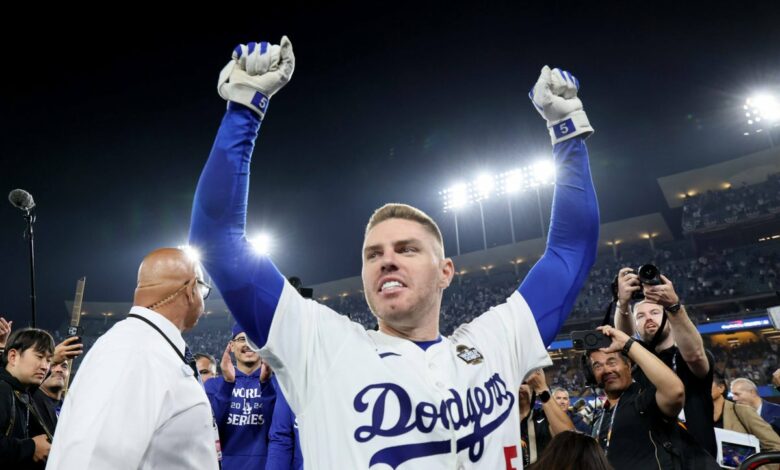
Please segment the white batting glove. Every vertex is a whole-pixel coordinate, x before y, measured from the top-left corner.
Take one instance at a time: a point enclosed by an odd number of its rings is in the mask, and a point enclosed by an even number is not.
[[[576,136],[588,136],[594,132],[583,109],[582,101],[576,96],[579,86],[578,80],[568,72],[556,68],[551,70],[546,64],[542,69],[538,80],[529,95],[535,107],[547,122],[553,145]]]
[[[273,45],[266,42],[242,44],[235,48],[232,58],[220,73],[218,83],[218,92],[221,97],[229,101],[242,104],[254,110],[263,120],[270,98],[277,92],[291,79],[295,66],[295,59],[291,43],[287,36],[283,36],[279,45]]]

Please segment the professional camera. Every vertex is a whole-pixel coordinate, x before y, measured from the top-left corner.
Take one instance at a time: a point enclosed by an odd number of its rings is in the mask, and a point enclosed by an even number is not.
[[[649,286],[653,286],[663,284],[663,281],[660,277],[660,270],[654,264],[644,264],[635,270],[631,270],[630,272],[638,275],[640,286],[648,285]],[[640,289],[632,293],[632,301],[639,301],[644,300],[644,295],[642,289]],[[612,291],[615,301],[618,297],[618,276],[616,275],[612,284]]]

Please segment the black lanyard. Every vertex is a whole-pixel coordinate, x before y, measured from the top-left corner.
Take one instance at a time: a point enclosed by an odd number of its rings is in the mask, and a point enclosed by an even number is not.
[[[531,450],[532,446],[536,447],[536,434],[533,413],[533,409],[531,409],[527,417],[521,423],[521,446],[523,464],[523,468],[527,468],[531,463]],[[524,436],[522,432],[522,424],[524,422],[526,431]],[[523,442],[526,446],[522,446]]]
[[[195,362],[188,362],[185,357],[178,349],[175,345],[159,327],[149,320],[141,316],[132,313],[127,315],[128,318],[135,318],[142,321],[146,323],[157,331],[170,345],[181,359],[183,363],[187,365],[193,370],[195,379],[200,383],[199,374]]]
[[[603,450],[606,456],[607,455],[611,441],[614,423],[619,403],[619,398],[616,403],[611,409],[611,413],[609,427],[607,431],[606,442]],[[598,423],[597,441],[601,443],[602,435],[601,437],[601,432],[606,411],[603,411]]]

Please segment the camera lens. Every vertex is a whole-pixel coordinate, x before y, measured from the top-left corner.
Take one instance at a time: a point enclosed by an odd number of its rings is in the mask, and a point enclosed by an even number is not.
[[[655,284],[659,283],[660,279],[660,274],[659,269],[655,266],[651,264],[647,264],[642,266],[638,270],[638,275],[640,282],[645,283],[651,284]]]

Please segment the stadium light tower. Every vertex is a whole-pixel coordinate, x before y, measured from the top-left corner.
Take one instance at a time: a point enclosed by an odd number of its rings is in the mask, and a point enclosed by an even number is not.
[[[454,213],[457,251],[460,256],[458,220],[458,210],[470,204],[475,203],[479,205],[483,242],[483,249],[487,250],[486,227],[483,202],[493,197],[505,196],[507,201],[512,242],[516,244],[516,237],[513,216],[513,210],[511,198],[517,193],[534,189],[537,194],[537,201],[543,238],[547,234],[541,204],[540,188],[544,186],[554,184],[555,178],[555,170],[554,163],[548,159],[538,161],[532,165],[514,169],[495,175],[484,173],[480,174],[469,183],[459,183],[439,192],[443,199],[444,211]]]
[[[748,135],[758,134],[764,131],[768,134],[771,147],[775,147],[775,142],[772,133],[773,128],[780,125],[780,98],[770,93],[760,93],[747,98],[743,107],[749,130],[744,133]]]
[[[519,192],[523,189],[523,183],[524,171],[520,169],[516,169],[508,172],[503,175],[504,181],[504,192],[506,196],[508,206],[509,218],[512,241],[513,244],[516,243],[516,238],[513,217],[513,209],[511,201],[513,195]]]
[[[546,231],[540,193],[542,187],[554,184],[555,178],[555,170],[554,163],[548,159],[542,159],[531,165],[511,170],[499,175],[499,185],[498,194],[504,194],[507,198],[513,243],[516,242],[514,227],[513,214],[511,199],[514,194],[525,191],[531,190],[535,190],[537,195],[537,205],[539,216],[542,237],[546,236]]]
[[[478,203],[480,210],[483,240],[483,249],[487,251],[486,231],[483,204],[482,201],[489,199],[495,188],[495,179],[492,175],[486,174],[480,174],[474,182],[474,187],[476,191],[476,202]]]
[[[471,194],[467,185],[463,183],[458,183],[440,192],[444,201],[444,208],[445,212],[449,211],[453,212],[455,225],[456,249],[457,255],[461,254],[460,249],[458,220],[457,211],[470,203],[472,199]]]

